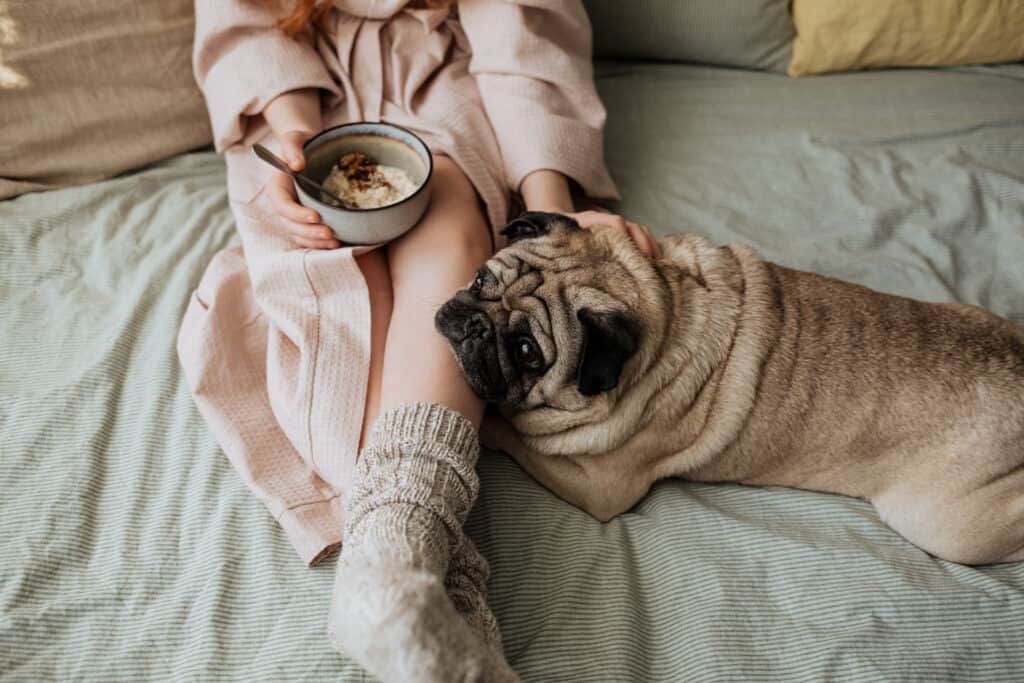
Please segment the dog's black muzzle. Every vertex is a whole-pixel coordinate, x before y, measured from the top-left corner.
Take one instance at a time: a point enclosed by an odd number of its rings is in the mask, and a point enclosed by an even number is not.
[[[487,314],[459,298],[461,293],[442,306],[435,316],[435,326],[450,343],[462,367],[470,386],[481,399],[488,402],[499,402],[506,396],[508,389],[499,361],[494,326]]]

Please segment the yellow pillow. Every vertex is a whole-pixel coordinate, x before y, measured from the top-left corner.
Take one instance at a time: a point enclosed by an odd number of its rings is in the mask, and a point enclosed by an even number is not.
[[[797,34],[788,73],[793,76],[896,66],[934,66],[1010,62],[1024,59],[1024,0],[793,0],[792,12]]]

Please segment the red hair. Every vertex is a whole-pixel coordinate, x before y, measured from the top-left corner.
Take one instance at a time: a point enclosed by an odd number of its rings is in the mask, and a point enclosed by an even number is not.
[[[291,10],[283,14],[278,23],[279,27],[291,36],[300,32],[311,23],[321,20],[327,13],[333,4],[328,0],[291,0]],[[455,0],[413,0],[408,4],[413,9],[438,9],[448,7],[455,4]],[[279,6],[285,4],[280,0],[269,0],[270,5]]]

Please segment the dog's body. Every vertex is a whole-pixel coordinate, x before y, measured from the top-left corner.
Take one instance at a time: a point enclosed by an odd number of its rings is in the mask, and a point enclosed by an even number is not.
[[[510,453],[536,480],[602,521],[632,507],[662,477],[786,486],[864,497],[874,503],[883,520],[916,545],[939,557],[969,564],[1024,560],[1024,328],[973,306],[923,303],[767,263],[743,246],[717,248],[692,235],[664,239],[662,259],[652,262],[641,255],[629,239],[613,231],[581,231],[566,219],[549,214],[527,214],[525,226],[509,225],[514,244],[496,255],[484,268],[495,279],[486,297],[479,286],[462,292],[438,314],[439,328],[449,337],[474,389],[497,404],[508,421],[489,421],[483,431],[485,441]],[[527,330],[544,366],[518,377],[508,349],[493,360],[485,345],[501,346],[510,329],[525,346]],[[470,309],[488,315],[493,339],[478,341],[460,325]]]

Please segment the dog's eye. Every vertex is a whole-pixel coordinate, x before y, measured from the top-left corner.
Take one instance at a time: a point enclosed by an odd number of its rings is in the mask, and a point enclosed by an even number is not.
[[[474,295],[483,300],[498,300],[497,284],[497,280],[494,274],[486,267],[482,267],[478,272],[470,287],[470,292]]]
[[[543,362],[543,358],[536,347],[533,341],[528,337],[523,336],[516,339],[513,345],[513,349],[517,362],[523,367],[534,369],[539,368]]]

